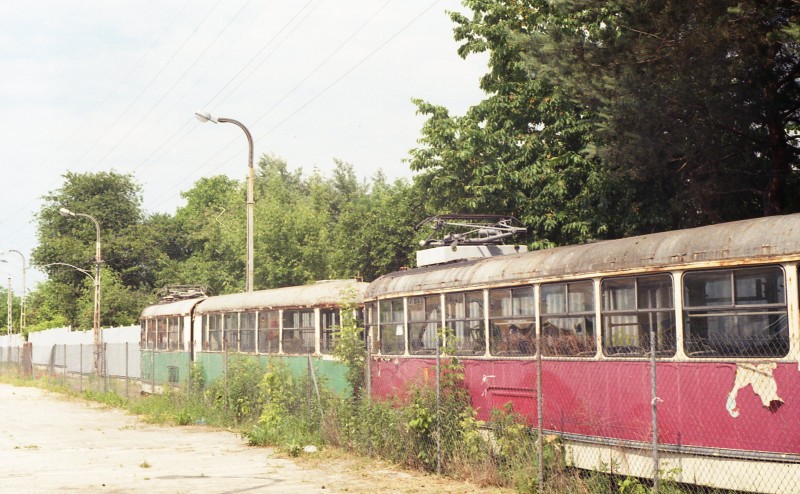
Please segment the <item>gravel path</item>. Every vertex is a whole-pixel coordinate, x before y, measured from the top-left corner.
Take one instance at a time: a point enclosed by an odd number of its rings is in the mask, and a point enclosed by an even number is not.
[[[321,493],[339,492],[356,493],[381,492],[414,493],[487,493],[496,491],[415,473],[406,473],[376,462],[318,461],[295,462],[275,456],[272,449],[250,447],[237,434],[198,426],[168,427],[147,424],[122,411],[49,393],[38,389],[0,384],[0,493],[100,492],[109,493]]]

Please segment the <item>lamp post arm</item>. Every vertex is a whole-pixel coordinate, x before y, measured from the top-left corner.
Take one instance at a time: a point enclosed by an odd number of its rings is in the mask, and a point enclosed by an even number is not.
[[[221,123],[231,123],[236,125],[242,129],[246,136],[248,141],[249,147],[249,152],[248,165],[252,170],[253,166],[253,146],[254,148],[252,135],[246,126],[240,122],[234,119],[226,118],[218,118],[217,121]]]
[[[252,292],[254,288],[254,179],[255,177],[253,160],[254,148],[252,135],[246,126],[240,122],[236,120],[228,118],[220,118],[216,120],[221,123],[231,123],[236,125],[242,129],[247,138],[249,146],[248,167],[247,193],[246,212],[247,216],[246,235],[247,244],[246,261],[246,292]]]
[[[51,266],[58,265],[70,267],[84,274],[90,278],[95,282],[95,277],[91,273],[91,272],[83,269],[71,264],[59,262],[55,262],[53,263],[49,263],[41,266],[41,268],[45,268]]]

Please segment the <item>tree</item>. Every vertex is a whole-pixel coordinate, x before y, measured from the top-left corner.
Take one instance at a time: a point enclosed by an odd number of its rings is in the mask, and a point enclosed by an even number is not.
[[[96,219],[100,227],[104,272],[116,273],[122,285],[132,294],[139,290],[149,292],[152,287],[147,285],[147,277],[143,275],[151,253],[141,241],[139,231],[143,218],[139,185],[135,183],[130,175],[119,174],[113,171],[81,174],[67,172],[62,187],[46,195],[44,204],[37,215],[38,225],[37,234],[39,242],[30,259],[33,265],[44,267],[54,286],[41,294],[58,297],[42,303],[46,307],[56,308],[70,325],[77,326],[83,321],[76,301],[86,297],[93,299],[93,283],[86,284],[86,274],[62,265],[68,264],[93,272],[92,266],[95,260],[96,227],[88,218],[77,217],[65,218],[58,213],[60,208],[65,207],[71,211],[90,215]],[[101,312],[101,324],[111,322],[111,315],[116,312],[112,304],[104,303]],[[121,318],[135,320],[141,308],[127,305],[118,310],[127,312]]]
[[[560,2],[526,1],[514,3],[520,9],[537,12],[516,35],[527,40],[524,50],[527,70],[536,77],[545,77],[568,89],[571,100],[601,116],[596,126],[594,144],[607,169],[606,175],[629,185],[635,207],[648,218],[642,229],[674,228],[800,210],[800,203],[791,191],[797,186],[800,142],[796,131],[800,120],[800,10],[794,0],[748,0],[737,2],[722,0],[651,0],[640,2],[569,0]]]
[[[437,213],[453,212],[513,214],[531,229],[531,241],[538,246],[589,240],[604,235],[619,222],[607,200],[609,185],[602,180],[598,160],[583,152],[591,142],[593,116],[564,95],[563,90],[545,78],[530,77],[523,61],[522,43],[515,35],[534,17],[511,2],[468,1],[464,3],[474,11],[471,19],[459,14],[450,14],[456,23],[455,38],[462,43],[458,53],[463,57],[488,50],[490,71],[481,79],[481,88],[488,93],[487,98],[467,110],[464,116],[453,118],[445,108],[417,100],[418,112],[430,117],[422,129],[421,146],[411,151],[410,167],[420,173],[414,180],[430,211]]]
[[[343,207],[332,234],[333,250],[331,261],[334,277],[360,277],[367,281],[371,281],[384,274],[413,265],[412,255],[416,247],[414,226],[425,217],[424,201],[416,189],[403,180],[398,180],[390,185],[380,173],[373,180],[368,192],[357,196]]]
[[[798,122],[800,115],[800,68],[797,1],[787,0],[750,0],[734,4],[723,0],[652,0],[631,3],[618,0],[518,0],[513,2],[466,0],[473,17],[452,14],[461,57],[488,50],[490,70],[480,83],[489,96],[459,117],[450,116],[445,108],[418,101],[419,111],[429,117],[422,132],[421,147],[412,151],[411,168],[421,172],[415,183],[430,195],[429,206],[440,212],[489,212],[515,214],[531,228],[533,245],[559,244],[644,233],[800,209],[800,200],[791,192],[798,183]]]
[[[239,182],[224,176],[199,179],[190,190],[181,194],[187,203],[178,209],[173,219],[161,218],[151,224],[154,229],[173,228],[172,240],[162,237],[166,242],[161,244],[170,253],[159,271],[158,286],[181,284],[202,284],[215,294],[229,293],[244,290],[245,250],[244,188]]]

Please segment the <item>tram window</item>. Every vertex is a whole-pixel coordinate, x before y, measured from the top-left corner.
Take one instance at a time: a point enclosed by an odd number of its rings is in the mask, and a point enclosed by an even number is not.
[[[167,319],[163,317],[157,319],[157,348],[160,350],[167,350]]]
[[[535,328],[533,288],[528,286],[510,289],[498,289],[489,291],[490,350],[493,355],[535,355]]]
[[[279,352],[279,324],[280,320],[278,311],[260,311],[258,314],[258,353],[275,354]]]
[[[238,351],[238,313],[229,313],[223,315],[223,342],[225,351],[231,351],[235,352]]]
[[[438,341],[437,333],[441,324],[440,295],[424,296],[408,298],[408,311],[409,331],[410,353],[415,355],[432,354],[436,353]]]
[[[446,327],[448,328],[448,338],[455,338],[454,344],[457,355],[484,355],[486,346],[485,333],[483,292],[479,291],[472,292],[447,294],[445,298]]]
[[[405,346],[404,311],[402,299],[395,299],[391,300],[379,301],[379,316],[380,320],[379,329],[380,334],[379,339],[379,346],[381,354],[388,355],[402,355],[405,351]]]
[[[336,331],[340,325],[339,312],[337,309],[322,309],[320,312],[321,333],[320,348],[322,354],[330,354],[333,349]]]
[[[289,310],[283,310],[283,353],[299,354],[314,353],[315,349],[314,333],[315,331],[313,311]]]
[[[240,317],[240,352],[256,352],[256,312],[243,312]]]
[[[212,351],[222,351],[222,314],[210,314],[205,317],[207,317],[207,321],[209,344],[208,350]]]
[[[546,284],[541,286],[540,291],[542,353],[546,356],[593,356],[596,352],[594,300],[594,285],[590,280],[581,282]]]
[[[684,278],[684,332],[685,352],[690,357],[782,357],[788,354],[789,346],[788,316],[785,293],[785,281],[782,269],[776,266],[718,270],[685,273]]]
[[[655,346],[657,356],[666,357],[674,356],[676,349],[676,334],[675,314],[673,308],[673,287],[671,275],[646,276],[606,279],[602,283],[603,351],[606,356],[623,357],[642,357],[650,354],[650,334],[652,329],[656,337]]]
[[[181,326],[182,318],[178,317],[171,317],[167,319],[167,345],[169,350],[177,350],[180,348],[181,330]]]
[[[155,327],[153,319],[146,319],[142,320],[143,342],[143,348],[150,349],[155,349]]]
[[[365,319],[365,328],[366,334],[370,339],[368,343],[368,350],[372,353],[376,348],[374,339],[378,336],[377,306],[376,303],[366,304],[364,311]]]

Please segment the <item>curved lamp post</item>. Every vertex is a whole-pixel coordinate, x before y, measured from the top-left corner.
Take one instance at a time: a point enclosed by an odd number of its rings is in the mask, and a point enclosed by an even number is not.
[[[246,205],[247,217],[247,256],[246,279],[246,292],[253,292],[253,277],[254,251],[253,242],[254,220],[254,178],[253,155],[253,139],[249,130],[240,122],[236,120],[228,118],[216,118],[212,116],[207,112],[197,111],[194,116],[201,122],[224,123],[231,123],[241,128],[244,132],[247,138],[249,146],[249,155],[248,162],[249,172],[247,184],[247,201]]]
[[[21,303],[20,326],[20,333],[21,335],[26,326],[26,260],[24,255],[19,250],[11,249],[6,252],[1,252],[0,254],[4,254],[12,252],[17,254],[21,257],[22,261],[22,288]]]
[[[103,370],[102,335],[100,329],[100,275],[102,259],[101,254],[100,231],[99,223],[93,216],[82,213],[76,213],[62,207],[58,210],[61,215],[68,218],[78,216],[85,217],[91,220],[94,224],[96,228],[96,235],[95,274],[92,278],[94,282],[94,310],[93,319],[94,359],[95,369],[98,374],[102,376]],[[77,268],[80,271],[85,272],[83,269]],[[65,263],[56,263],[60,265]]]

